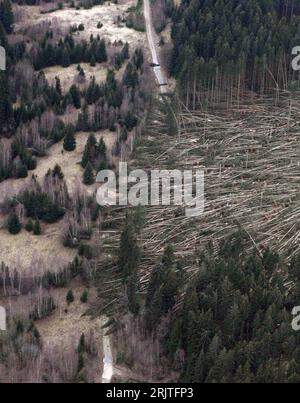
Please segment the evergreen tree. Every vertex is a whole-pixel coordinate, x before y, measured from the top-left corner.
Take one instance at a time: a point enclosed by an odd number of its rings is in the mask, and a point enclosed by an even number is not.
[[[136,270],[137,270],[140,253],[136,237],[134,225],[131,216],[127,215],[125,225],[121,235],[119,255],[118,263],[119,269],[122,274],[124,280],[127,280],[130,276],[135,275]]]
[[[86,350],[85,336],[83,333],[80,338],[77,350],[78,354],[84,354]]]
[[[0,21],[2,24],[7,33],[10,34],[12,33],[12,27],[14,20],[14,19],[11,2],[10,0],[2,0],[4,1],[0,2]]]
[[[33,227],[33,233],[36,237],[37,236],[41,235],[41,228],[39,220],[36,220]]]
[[[11,234],[15,235],[19,233],[21,231],[22,227],[19,219],[17,215],[18,214],[12,213],[9,215],[8,222],[8,229]]]
[[[132,63],[128,63],[123,79],[123,83],[125,86],[135,88],[138,84],[139,80],[138,75],[136,68]]]
[[[71,63],[69,53],[67,49],[65,47],[62,53],[62,59],[61,63],[62,67],[66,68],[70,66]]]
[[[74,302],[75,298],[74,300],[74,295],[72,290],[70,289],[67,294],[66,299],[66,300],[68,304],[69,305]]]
[[[90,162],[89,162],[86,167],[84,171],[83,178],[83,183],[86,185],[91,185],[95,183],[95,179],[94,175],[93,168]]]
[[[76,109],[80,109],[81,107],[81,97],[80,92],[77,86],[76,85],[72,85],[69,91],[70,94],[72,99],[73,104]]]
[[[66,130],[66,134],[64,140],[63,147],[65,151],[71,152],[75,150],[76,148],[76,141],[73,127],[69,126],[68,126]]]
[[[90,62],[90,66],[92,67],[96,67],[96,60],[94,55],[93,55]]]
[[[14,122],[12,105],[9,94],[8,85],[8,80],[7,73],[3,71],[0,71],[0,135],[3,134],[7,135],[11,133],[14,128]]]
[[[87,303],[88,301],[88,296],[89,294],[87,289],[85,289],[82,294],[80,300],[82,303]]]
[[[2,24],[0,20],[0,46],[4,47],[6,50],[8,45],[6,34],[6,33]]]
[[[107,157],[106,152],[107,154],[107,148],[105,143],[102,137],[101,137],[99,142],[97,152],[98,150],[98,159],[97,168],[99,171],[102,170],[107,169]]]

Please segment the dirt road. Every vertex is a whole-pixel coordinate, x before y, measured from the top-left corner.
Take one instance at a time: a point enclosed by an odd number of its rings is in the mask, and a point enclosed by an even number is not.
[[[155,35],[153,26],[152,21],[152,14],[150,6],[150,0],[144,0],[144,14],[146,26],[146,31],[152,59],[152,62],[154,66],[153,68],[156,78],[157,82],[160,87],[160,93],[167,93],[167,81],[165,77],[161,67],[157,50],[157,47],[155,43]]]
[[[111,383],[112,378],[114,373],[114,368],[112,352],[111,348],[110,337],[107,335],[105,335],[106,329],[103,329],[103,366],[102,383]],[[102,325],[103,327],[106,323],[108,319],[104,316],[102,319]]]

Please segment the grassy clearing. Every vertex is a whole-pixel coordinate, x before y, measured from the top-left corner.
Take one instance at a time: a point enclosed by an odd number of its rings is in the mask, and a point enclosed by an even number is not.
[[[76,251],[63,247],[60,237],[60,223],[43,226],[43,236],[35,236],[23,230],[17,235],[11,235],[5,230],[0,230],[0,261],[5,263],[11,269],[15,268],[19,271],[30,271],[36,267],[37,272],[43,265],[43,270],[57,271],[67,265],[75,257]]]
[[[74,24],[78,25],[83,24],[86,29],[82,32],[78,33],[78,38],[82,38],[89,39],[91,35],[97,36],[98,34],[104,39],[111,43],[121,41],[130,43],[133,48],[145,45],[146,41],[146,35],[127,27],[124,21],[128,9],[135,6],[135,0],[127,0],[119,2],[121,4],[106,3],[88,10],[79,10],[68,8],[62,10],[58,10],[50,14],[41,14],[37,7],[34,8],[22,6],[22,10],[24,10],[24,16],[15,25],[15,29],[16,33],[21,33],[34,24],[39,24],[44,21],[49,22],[54,26],[59,26],[61,31],[68,31],[70,26]],[[104,25],[101,29],[97,28],[99,21]]]

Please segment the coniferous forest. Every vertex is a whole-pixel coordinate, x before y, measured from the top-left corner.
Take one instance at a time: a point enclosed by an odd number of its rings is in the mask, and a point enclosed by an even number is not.
[[[299,44],[299,31],[298,27],[300,10],[299,3],[293,0],[283,1],[279,0],[269,1],[227,1],[217,0],[211,1],[201,0],[197,1],[183,0],[178,8],[173,11],[172,15],[174,23],[172,30],[172,35],[174,46],[170,64],[170,70],[180,81],[183,92],[189,104],[194,106],[198,103],[194,93],[209,90],[211,103],[215,103],[232,96],[238,100],[243,99],[247,90],[263,93],[272,89],[287,89],[295,77],[290,61],[291,49]]]

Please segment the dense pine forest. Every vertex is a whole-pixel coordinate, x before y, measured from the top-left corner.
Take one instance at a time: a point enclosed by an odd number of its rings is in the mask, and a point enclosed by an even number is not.
[[[182,380],[189,382],[226,382],[247,383],[251,382],[264,383],[300,382],[299,335],[291,328],[291,310],[299,302],[299,258],[295,258],[287,268],[277,254],[267,249],[261,258],[255,254],[248,256],[243,252],[243,236],[239,233],[224,242],[217,257],[213,257],[209,249],[200,259],[199,273],[189,286],[182,307],[176,315],[167,342],[168,350],[174,359],[174,363],[180,367],[180,358],[186,354],[186,359],[182,374]],[[289,290],[286,286],[288,280],[295,285]]]
[[[292,329],[292,309],[299,304],[299,256],[295,256],[289,264],[274,251],[267,249],[261,254],[254,252],[250,254],[246,247],[248,236],[241,231],[234,234],[219,245],[217,255],[212,244],[198,257],[199,267],[197,273],[190,277],[183,269],[185,264],[184,259],[176,257],[173,245],[168,245],[153,270],[145,298],[140,296],[137,279],[139,275],[141,256],[138,239],[140,230],[139,224],[143,222],[143,213],[137,210],[132,217],[128,215],[121,239],[119,265],[129,302],[125,310],[133,315],[140,328],[133,333],[135,338],[159,340],[162,349],[157,353],[169,358],[168,371],[175,370],[180,374],[180,381],[191,383],[298,383],[300,379],[299,342],[299,334]],[[130,353],[124,360],[130,361]]]
[[[171,72],[180,80],[183,93],[188,104],[194,107],[204,102],[202,94],[209,89],[210,96],[209,100],[213,104],[224,99],[233,98],[236,103],[245,96],[245,92],[250,90],[260,93],[264,93],[271,90],[288,89],[295,77],[291,67],[291,52],[293,47],[299,45],[299,19],[300,9],[299,3],[293,0],[263,1],[249,0],[243,1],[201,0],[197,1],[183,0],[178,8],[174,8],[173,15],[174,24],[172,30],[172,36],[174,43],[174,48],[171,60]]]

